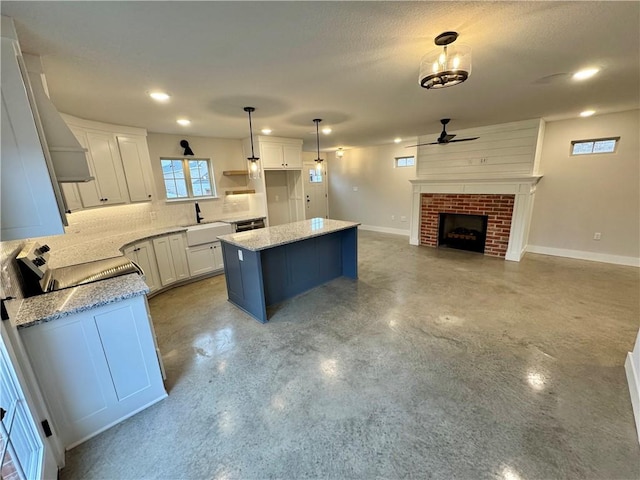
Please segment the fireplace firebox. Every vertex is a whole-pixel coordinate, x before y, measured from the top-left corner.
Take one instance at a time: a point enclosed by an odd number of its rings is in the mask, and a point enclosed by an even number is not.
[[[488,215],[477,215],[446,213],[439,213],[439,224],[438,247],[444,247],[483,253],[485,249],[488,218]]]

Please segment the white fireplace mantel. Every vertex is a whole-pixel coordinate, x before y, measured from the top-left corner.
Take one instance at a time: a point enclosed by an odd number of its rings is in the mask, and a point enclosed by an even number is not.
[[[520,261],[526,249],[536,186],[543,175],[503,176],[496,176],[488,178],[471,177],[467,178],[433,178],[435,177],[410,179],[413,188],[412,209],[410,232],[410,244],[419,245],[420,220],[421,216],[421,195],[426,193],[449,194],[515,194],[515,200],[508,246],[505,259],[513,261]]]

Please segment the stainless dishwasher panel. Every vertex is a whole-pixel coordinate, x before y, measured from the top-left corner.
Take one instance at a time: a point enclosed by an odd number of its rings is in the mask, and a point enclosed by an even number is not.
[[[241,232],[255,229],[264,228],[265,226],[264,219],[260,218],[260,219],[251,220],[239,222],[234,222],[235,232]]]

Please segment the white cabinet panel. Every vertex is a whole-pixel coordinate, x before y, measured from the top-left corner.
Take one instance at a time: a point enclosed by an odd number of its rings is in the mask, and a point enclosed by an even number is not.
[[[111,310],[94,317],[96,325],[118,400],[121,401],[151,386],[151,382],[143,353],[143,340],[140,336],[134,315],[130,305],[122,308]],[[129,333],[123,336],[124,331]]]
[[[77,184],[73,183],[61,183],[60,185],[65,201],[68,210],[72,212],[78,210],[82,209],[83,206]]]
[[[190,277],[190,273],[187,258],[185,236],[184,234],[175,234],[169,236],[170,247],[177,281],[178,280],[182,280]]]
[[[152,197],[152,181],[150,169],[150,160],[147,143],[145,137],[127,136],[117,135],[117,141],[118,145],[126,179],[129,195],[131,202],[149,201]]]
[[[64,233],[63,221],[57,206],[54,189],[40,141],[20,70],[13,42],[6,38],[2,38],[2,65],[1,88],[2,103],[1,126],[1,149],[2,155],[0,195],[1,240],[8,240],[60,234]]]
[[[115,139],[113,135],[109,134],[94,132],[87,132],[87,147],[89,150],[99,192],[101,196],[101,202],[105,205],[124,203],[128,203],[128,195],[126,189],[126,182]]]
[[[192,276],[194,276],[221,270],[224,268],[223,260],[220,242],[216,242],[212,243],[189,247],[187,250],[187,255],[189,267]]]
[[[151,327],[144,296],[140,296],[20,330],[21,336],[55,423],[65,446],[69,448],[85,440],[166,396],[162,380]]]
[[[138,265],[144,271],[145,281],[150,290],[151,293],[160,288],[160,284],[158,268],[156,261],[156,256],[151,241],[142,241],[127,247],[124,251],[124,255]]]
[[[289,168],[302,169],[302,164],[301,145],[288,145],[284,144],[282,148],[283,148],[283,157],[285,165],[285,168]]]
[[[108,368],[100,356],[100,341],[94,329],[79,317],[70,317],[62,322],[50,322],[24,330],[21,334],[38,380],[64,445],[68,445],[86,436],[100,425],[105,412],[114,398],[108,379]]]
[[[217,242],[213,244],[214,263],[214,269],[216,270],[220,270],[224,269],[224,265],[222,252],[222,248],[220,242]]]
[[[271,137],[257,136],[255,145],[259,152],[260,161],[263,169],[275,169],[279,170],[286,169],[302,169],[302,140],[279,137]],[[247,150],[249,148],[246,141],[244,147],[247,155],[251,152]]]
[[[163,237],[160,237],[153,240],[154,249],[161,283],[163,287],[178,280],[184,280],[190,277],[187,261],[184,234],[174,234]]]
[[[170,242],[168,237],[161,237],[153,240],[153,245],[156,257],[160,279],[162,286],[165,286],[176,281],[176,273],[174,268]]]
[[[263,168],[274,168],[279,169],[284,168],[284,156],[283,149],[281,144],[271,144],[263,142],[260,144],[260,148]]]

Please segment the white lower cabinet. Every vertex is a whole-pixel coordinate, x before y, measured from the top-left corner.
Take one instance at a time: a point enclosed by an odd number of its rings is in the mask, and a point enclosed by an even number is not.
[[[156,354],[154,334],[144,296],[139,296],[22,329],[20,333],[40,386],[53,418],[54,423],[66,448],[71,448],[167,396],[163,384],[159,360]]]
[[[188,247],[187,254],[189,269],[192,276],[203,274],[220,270],[224,268],[221,245],[219,241],[211,243]]]
[[[145,282],[149,288],[151,293],[160,288],[161,284],[160,284],[158,268],[156,261],[156,257],[152,243],[148,239],[128,246],[123,251],[124,255],[139,266],[143,271],[145,278]]]
[[[187,279],[190,277],[185,245],[186,243],[184,234],[175,234],[153,239],[153,244],[157,262],[160,280],[162,287],[177,281]]]

